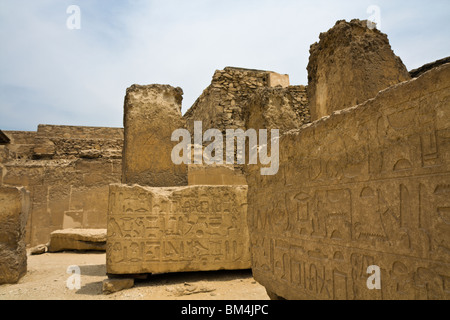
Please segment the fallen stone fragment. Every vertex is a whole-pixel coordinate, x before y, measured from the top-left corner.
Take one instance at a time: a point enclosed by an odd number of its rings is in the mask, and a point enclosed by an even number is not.
[[[213,289],[203,286],[199,286],[192,284],[186,283],[184,284],[176,287],[174,295],[177,296],[186,296],[203,293],[209,293],[214,291],[217,289]]]
[[[107,229],[65,229],[63,230],[57,230],[51,233],[50,243],[48,252],[59,252],[68,250],[85,251],[106,251],[106,239]]]
[[[122,279],[120,278],[116,278],[114,279],[105,279],[103,282],[103,286],[102,288],[103,294],[110,294],[124,290],[132,288],[134,285],[134,279],[130,278],[126,278]]]
[[[30,254],[33,255],[38,255],[46,253],[48,249],[46,245],[42,244],[40,245],[38,245],[30,249]]]

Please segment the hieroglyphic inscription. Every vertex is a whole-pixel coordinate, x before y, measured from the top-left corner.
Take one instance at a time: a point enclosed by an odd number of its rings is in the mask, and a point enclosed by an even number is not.
[[[249,200],[249,225],[251,241],[253,275],[270,291],[287,299],[450,299],[450,293],[450,127],[450,64],[433,70],[417,79],[388,89],[363,105],[337,113],[298,131],[286,134],[280,139],[280,170],[278,175],[263,177],[259,175],[257,166],[248,166]],[[381,290],[369,290],[366,282],[368,278],[367,267],[377,265],[381,270]]]
[[[108,220],[107,265],[108,272],[114,274],[153,273],[187,271],[199,271],[225,269],[250,269],[250,256],[247,223],[247,205],[246,201],[247,187],[243,186],[196,186],[172,188],[149,188],[137,186],[111,185]]]

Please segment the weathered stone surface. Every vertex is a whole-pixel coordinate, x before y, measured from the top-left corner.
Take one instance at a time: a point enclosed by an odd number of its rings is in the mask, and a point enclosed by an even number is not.
[[[286,88],[261,88],[256,91],[249,101],[245,110],[246,128],[258,130],[261,129],[278,129],[282,132],[299,128],[303,125],[310,122],[310,114],[306,94],[306,88],[303,86],[290,86]]]
[[[356,105],[376,96],[379,91],[398,83],[411,79],[410,75],[399,57],[395,56],[389,43],[387,36],[376,29],[368,28],[367,21],[353,20],[349,22],[342,20],[337,22],[335,26],[327,32],[320,34],[320,41],[311,46],[309,63],[307,68],[308,72],[308,94],[312,120],[316,120],[328,115],[335,111]]]
[[[231,67],[227,67],[223,70],[217,70],[214,74],[211,84],[204,91],[189,110],[185,113],[184,117],[187,123],[187,129],[193,133],[194,121],[203,121],[203,131],[212,128],[218,129],[223,131],[227,129],[245,129],[245,109],[247,105],[252,99],[252,95],[260,88],[273,88],[279,86],[286,88],[289,86],[289,76],[280,74],[270,71],[248,69]]]
[[[189,132],[194,133],[194,121],[201,121],[203,133],[210,128],[221,130],[224,134],[227,129],[240,129],[244,130],[261,128],[267,124],[254,118],[254,122],[248,123],[249,112],[261,114],[259,102],[268,97],[272,93],[272,97],[278,101],[272,101],[270,110],[267,114],[267,119],[273,119],[272,124],[276,125],[281,121],[286,120],[290,123],[282,126],[289,127],[293,122],[297,128],[310,120],[306,91],[304,86],[289,86],[289,76],[276,73],[271,71],[227,67],[223,70],[217,70],[214,74],[211,84],[207,87],[189,110],[184,115]],[[240,175],[241,167],[236,165],[236,175]],[[203,148],[207,146],[209,142],[204,142]],[[290,112],[288,116],[283,115],[286,111]],[[226,144],[222,154],[226,154]],[[211,181],[207,177],[201,180]],[[275,109],[282,106],[279,110]]]
[[[10,143],[10,139],[1,129],[0,131],[0,145],[2,145]]]
[[[43,125],[39,125],[38,132],[4,131],[11,138],[11,142],[0,148],[0,183],[17,187],[24,186],[29,190],[32,203],[29,222],[26,231],[26,243],[32,246],[49,242],[51,231],[70,228],[78,228],[91,229],[106,228],[106,216],[110,183],[119,183],[121,179],[121,162],[123,139],[123,128],[84,127]],[[41,151],[51,145],[51,151]]]
[[[27,270],[27,264],[26,247],[24,239],[26,223],[28,218],[30,205],[29,192],[23,188],[7,187],[0,187],[0,284],[6,284],[17,283],[21,277],[25,275]]]
[[[273,72],[270,72],[269,75],[268,79],[269,79],[268,83],[269,87],[275,87],[279,86],[285,88],[289,86],[290,85],[289,76],[290,75],[284,74],[284,75]]]
[[[258,166],[248,166],[248,178],[249,226],[251,241],[253,275],[270,293],[289,299],[450,299],[449,283],[450,273],[450,63],[422,74],[419,78],[390,87],[364,103],[335,113],[282,136],[280,140],[280,170],[276,176],[261,176]],[[367,268],[373,265],[379,266],[381,273],[381,290],[369,290]]]
[[[436,61],[429,63],[428,63],[424,65],[419,68],[412,70],[409,72],[412,78],[414,78],[418,77],[424,73],[443,64],[450,63],[450,57],[445,57],[447,58],[440,59]]]
[[[102,286],[103,294],[110,294],[124,290],[132,288],[134,285],[134,279],[130,278],[114,278],[112,279],[105,279],[103,282]]]
[[[64,230],[59,230],[53,231],[50,235],[50,243],[48,248],[49,252],[58,252],[67,250],[84,251],[106,251],[106,243],[107,229],[66,229]]]
[[[110,201],[108,215],[107,259],[107,274],[127,274],[176,272],[245,269],[250,268],[250,254],[246,210],[247,186],[196,186],[165,188],[155,188],[114,184],[110,186]]]
[[[181,116],[182,89],[172,87],[168,85],[154,85],[146,86],[134,85],[127,89],[124,108],[124,123],[125,133],[124,138],[122,182],[126,184],[136,184],[155,187],[180,186],[187,185],[187,169],[185,165],[175,165],[171,160],[171,149],[178,143],[170,141],[173,131],[185,127],[185,123]]]
[[[46,245],[42,244],[40,244],[30,249],[30,254],[33,255],[38,255],[43,254],[47,252],[48,248]]]
[[[243,173],[239,170],[235,170],[234,165],[188,165],[188,182],[189,186],[196,185],[246,185],[246,179]]]

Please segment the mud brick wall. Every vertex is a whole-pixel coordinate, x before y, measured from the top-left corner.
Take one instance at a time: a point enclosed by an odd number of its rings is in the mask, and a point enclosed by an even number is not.
[[[200,271],[250,269],[250,256],[248,230],[246,226],[247,216],[247,186],[194,186],[167,188],[157,188],[112,184],[110,188],[107,234],[107,273],[112,274],[131,274]]]
[[[276,176],[261,176],[258,166],[248,166],[248,208],[253,274],[255,279],[276,295],[289,299],[450,299],[450,63],[422,74],[419,78],[393,86],[379,93],[376,97],[357,106],[342,110],[282,136],[280,140],[280,170]],[[381,290],[368,290],[367,283],[369,276],[367,268],[373,264],[381,268]]]
[[[1,184],[11,186],[24,186],[30,191],[31,209],[27,225],[26,244],[35,245],[48,242],[52,231],[65,228],[106,228],[106,217],[108,202],[109,184],[120,182],[121,178],[121,159],[123,140],[123,128],[113,128],[60,126],[40,125],[37,132],[3,131],[11,139],[11,143],[3,146],[5,156],[0,164]]]

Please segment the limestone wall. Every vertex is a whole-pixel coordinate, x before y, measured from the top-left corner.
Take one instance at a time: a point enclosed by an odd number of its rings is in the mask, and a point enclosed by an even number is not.
[[[23,188],[6,187],[0,186],[0,277],[0,284],[8,284],[17,283],[27,270],[27,258],[25,246],[25,228],[29,212],[30,202],[29,193]]]
[[[367,21],[353,20],[349,22],[342,20],[337,22],[335,26],[328,31],[320,34],[320,41],[311,46],[309,62],[307,67],[308,73],[308,96],[310,103],[312,121],[328,115],[335,111],[356,105],[376,96],[378,92],[392,85],[411,79],[407,70],[400,58],[395,55],[390,46],[387,35],[382,33],[378,30],[368,28]]]
[[[280,170],[276,176],[261,176],[258,166],[248,167],[248,210],[253,272],[255,279],[276,295],[289,299],[450,299],[450,187],[450,63],[422,74],[419,78],[392,87],[381,92],[374,98],[354,107],[340,111],[305,126],[299,130],[285,134],[280,141]],[[381,289],[369,290],[367,268],[373,264],[381,268]]]
[[[244,174],[239,170],[235,170],[235,166],[231,165],[197,165],[193,164],[188,166],[188,185],[237,185],[239,186],[247,184]]]
[[[4,134],[10,139],[10,143],[0,146],[0,161],[1,163],[5,162],[9,160],[22,159],[32,159],[33,155],[33,150],[35,146],[35,138],[38,132],[30,131],[9,131],[3,130]]]
[[[121,159],[123,139],[123,128],[105,128],[39,125],[37,132],[3,131],[12,140],[10,144],[3,146],[5,155],[0,166],[1,184],[12,186],[24,186],[29,190],[32,204],[27,226],[26,240],[27,244],[34,245],[48,242],[52,231],[65,228],[106,228],[106,217],[109,189],[109,184],[120,182],[121,178]]]
[[[262,129],[278,129],[283,131],[300,128],[302,125],[310,122],[310,113],[305,86],[289,86],[285,88],[260,88],[253,94],[244,111],[245,127],[257,130]]]
[[[66,126],[44,125],[39,125],[35,140],[35,144],[33,156],[34,159],[46,158],[53,159],[67,159],[86,158],[90,159],[101,158],[109,158],[120,159],[122,156],[121,152],[123,143],[123,128],[89,127]]]
[[[245,129],[244,109],[256,89],[266,87],[274,87],[278,86],[285,87],[289,86],[289,79],[288,75],[283,75],[270,71],[256,70],[231,67],[227,67],[223,70],[217,70],[214,74],[211,85],[206,88],[202,94],[184,116],[186,120],[188,131],[193,132],[194,121],[203,121],[203,129],[215,128],[224,131],[227,129]]]
[[[436,61],[429,63],[426,64],[416,69],[410,70],[409,72],[411,77],[414,78],[415,78],[432,69],[444,64],[449,63],[450,63],[450,57],[445,57],[447,58],[440,59]]]

